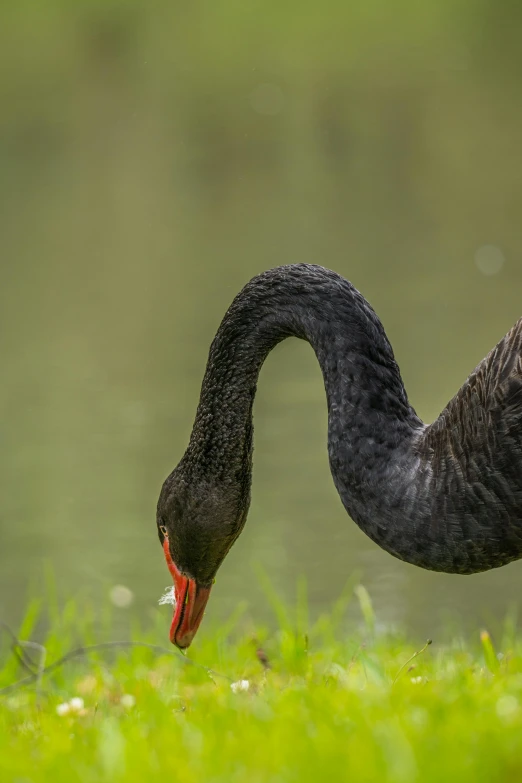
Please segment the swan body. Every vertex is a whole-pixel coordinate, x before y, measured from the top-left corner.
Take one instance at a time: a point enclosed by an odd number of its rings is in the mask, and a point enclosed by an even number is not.
[[[321,366],[328,404],[328,454],[333,481],[349,515],[374,542],[396,557],[422,568],[465,575],[501,566],[522,557],[522,318],[479,365],[435,421],[427,427],[410,405],[393,352],[381,322],[365,298],[344,277],[319,266],[299,264],[274,268],[252,279],[234,299],[212,343],[192,433],[184,456],[162,487],[157,509],[158,532],[175,585],[177,601],[170,639],[181,647],[189,645],[199,624],[216,571],[244,526],[250,502],[253,427],[252,409],[260,367],[272,348],[291,335],[309,341]]]

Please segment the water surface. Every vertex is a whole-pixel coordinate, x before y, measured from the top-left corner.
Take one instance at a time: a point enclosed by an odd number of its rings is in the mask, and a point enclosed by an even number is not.
[[[43,592],[43,563],[54,570],[62,597],[88,595],[101,602],[116,583],[130,587],[140,614],[147,617],[169,579],[155,533],[155,504],[161,483],[183,453],[190,431],[209,344],[231,298],[251,276],[271,266],[295,261],[324,264],[349,278],[368,298],[384,322],[414,407],[425,420],[432,421],[478,362],[522,314],[521,169],[522,106],[516,72],[519,45],[496,37],[486,3],[480,32],[471,9],[448,38],[444,21],[452,8],[443,3],[440,19],[383,31],[347,17],[335,24],[320,15],[297,28],[272,9],[273,26],[254,30],[238,8],[235,30],[191,9],[179,20],[167,2],[153,19],[109,4],[74,15],[57,3],[28,50],[24,44],[35,23],[30,10],[12,12],[3,34],[1,91],[0,338],[3,378],[0,390],[0,614],[15,622],[29,595]],[[298,577],[305,575],[314,614],[329,606],[352,576],[359,573],[384,621],[406,623],[420,634],[431,633],[449,615],[472,626],[503,615],[522,588],[522,563],[470,578],[423,572],[380,551],[347,517],[335,492],[327,464],[325,399],[320,371],[310,347],[290,339],[275,349],[262,371],[255,408],[255,465],[252,508],[246,528],[220,571],[208,615],[219,622],[245,597],[251,618],[264,621],[270,613],[254,569],[263,568],[285,600],[293,598]]]

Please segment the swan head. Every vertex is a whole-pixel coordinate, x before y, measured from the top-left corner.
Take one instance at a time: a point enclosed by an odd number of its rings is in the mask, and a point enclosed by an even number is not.
[[[157,508],[157,529],[167,565],[174,582],[174,610],[170,633],[170,641],[181,649],[187,648],[191,643],[200,625],[216,574],[227,553],[243,528],[248,510],[248,499],[243,499],[242,493],[234,486],[218,487],[203,480],[189,479],[181,464],[167,479],[162,488]]]

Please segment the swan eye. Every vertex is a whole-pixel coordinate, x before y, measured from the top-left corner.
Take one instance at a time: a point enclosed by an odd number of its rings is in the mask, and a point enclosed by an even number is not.
[[[161,532],[164,537],[168,538],[166,527],[164,525],[160,525],[159,528]]]

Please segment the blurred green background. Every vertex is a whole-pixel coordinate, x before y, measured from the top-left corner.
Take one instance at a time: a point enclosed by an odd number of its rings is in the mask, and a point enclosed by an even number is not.
[[[99,601],[116,585],[126,586],[127,596],[145,617],[169,580],[155,532],[155,504],[162,481],[181,457],[190,431],[209,344],[231,298],[250,277],[269,267],[292,262],[320,263],[346,275],[372,303],[389,333],[412,403],[423,418],[432,421],[478,362],[522,314],[522,196],[521,5],[490,0],[443,0],[427,2],[202,2],[87,0],[16,0],[2,5],[0,31],[0,353],[2,364],[0,439],[0,613],[13,622],[31,594],[43,592],[44,563],[49,563],[64,594],[89,594]],[[444,576],[415,569],[378,550],[347,518],[331,482],[326,454],[326,408],[320,372],[310,347],[293,339],[276,348],[263,370],[255,409],[256,443],[252,510],[247,527],[220,571],[206,622],[218,622],[244,597],[257,621],[269,612],[253,566],[262,566],[284,599],[292,597],[298,576],[306,575],[313,612],[329,604],[353,572],[359,572],[384,619],[429,632],[450,614],[460,623],[501,615],[522,591],[522,563],[475,577]]]

